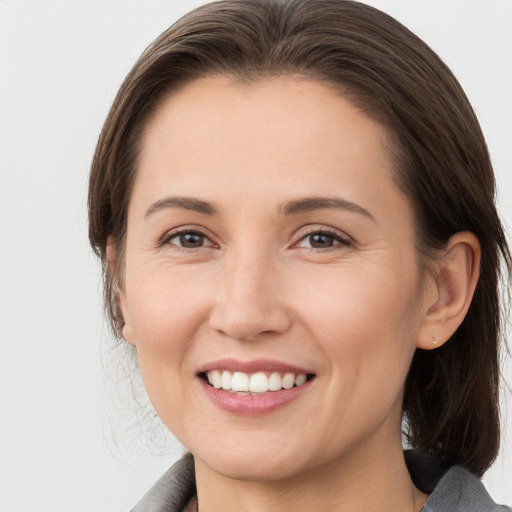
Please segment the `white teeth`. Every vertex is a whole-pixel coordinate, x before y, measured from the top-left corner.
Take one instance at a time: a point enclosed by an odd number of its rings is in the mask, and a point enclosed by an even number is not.
[[[298,386],[299,386],[305,383],[307,379],[307,378],[306,374],[300,374],[295,377],[295,385]]]
[[[277,391],[281,389],[282,385],[282,380],[280,374],[276,372],[275,372],[270,375],[268,383],[268,389],[271,391]]]
[[[214,370],[216,371],[211,372],[211,382],[210,382],[214,387],[218,389],[221,388],[221,375],[219,371],[218,370]]]
[[[269,376],[264,372],[258,372],[253,374],[249,374],[242,372],[233,372],[217,370],[206,372],[207,380],[215,388],[233,392],[265,393],[269,391],[278,391],[282,389],[288,390],[296,386],[301,386],[307,381],[307,374],[300,374],[286,373],[283,375],[278,372],[272,372]]]
[[[268,391],[268,379],[264,372],[259,372],[254,374],[250,377],[249,386],[249,391],[254,392],[258,392],[260,393]]]
[[[290,373],[286,373],[283,378],[282,381],[282,387],[286,389],[290,389],[294,386],[295,376],[294,374]]]
[[[231,390],[232,388],[232,376],[230,372],[226,371],[223,371],[221,377],[221,385],[222,389],[227,390]]]
[[[249,377],[247,374],[240,372],[234,372],[231,382],[231,390],[239,392],[245,392],[249,391]]]

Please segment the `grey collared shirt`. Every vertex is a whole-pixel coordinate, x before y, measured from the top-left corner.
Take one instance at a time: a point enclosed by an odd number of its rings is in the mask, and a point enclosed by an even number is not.
[[[406,462],[414,482],[419,489],[430,494],[421,512],[512,512],[509,507],[498,505],[491,498],[478,477],[469,471],[459,466],[444,468],[433,458],[417,452],[406,452]],[[130,512],[182,512],[190,500],[196,493],[194,467],[192,455],[188,453],[168,470]]]

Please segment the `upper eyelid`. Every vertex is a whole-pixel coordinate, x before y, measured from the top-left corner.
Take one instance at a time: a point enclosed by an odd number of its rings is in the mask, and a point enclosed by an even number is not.
[[[170,241],[171,239],[186,233],[197,233],[203,236],[213,244],[215,245],[216,243],[211,235],[209,235],[206,228],[198,226],[192,225],[184,225],[167,231],[159,238],[157,244],[159,247],[164,245]]]
[[[317,225],[311,228],[305,227],[300,229],[297,234],[295,243],[312,234],[321,233],[327,234],[336,237],[345,241],[355,241],[352,237],[345,232],[337,229],[326,226]]]
[[[345,232],[332,227],[319,224],[309,226],[304,226],[298,229],[293,237],[291,245],[294,245],[308,236],[310,236],[316,233],[322,233],[330,235],[344,241],[355,243],[355,240]],[[215,237],[209,234],[209,230],[205,227],[192,224],[180,226],[167,231],[159,238],[158,243],[159,246],[163,245],[173,238],[181,234],[195,232],[205,236],[212,244],[219,245],[214,239]]]
[[[289,246],[289,248],[296,250],[304,250],[314,254],[325,254],[342,249],[356,248],[358,245],[355,239],[345,232],[329,226],[316,225],[318,226],[308,228],[307,226],[303,227],[307,231],[298,230],[303,232],[296,236]],[[316,234],[325,234],[334,238],[336,243],[326,248],[302,247],[299,245],[309,237]]]
[[[354,245],[351,239],[345,238],[329,232],[322,232],[314,231],[301,237],[297,241],[292,244],[292,248],[302,248],[315,251],[319,250],[323,252],[332,249],[339,247],[349,247]],[[327,235],[332,238],[334,243],[330,246],[326,248],[302,247],[301,246],[307,239],[317,234]]]
[[[199,231],[193,230],[183,230],[185,231],[180,231],[176,233],[171,233],[167,238],[167,240],[171,240],[185,235],[189,235],[191,234],[198,235],[203,237],[211,243],[213,243],[209,237],[205,234]]]

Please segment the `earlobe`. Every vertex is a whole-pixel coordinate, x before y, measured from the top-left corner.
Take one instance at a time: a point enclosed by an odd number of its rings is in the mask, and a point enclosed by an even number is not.
[[[134,337],[133,329],[129,317],[125,293],[118,288],[117,297],[119,307],[122,313],[124,322],[121,330],[123,339],[129,343],[134,346],[136,345]]]
[[[115,301],[117,302],[117,310],[121,312],[123,321],[121,330],[123,339],[129,343],[135,346],[133,331],[129,318],[126,296],[120,278],[118,271],[118,267],[117,252],[115,246],[109,238],[106,249],[107,257],[107,263],[109,268],[109,272],[114,278]]]
[[[462,323],[470,306],[478,280],[481,255],[480,243],[474,234],[470,232],[460,232],[451,237],[440,259],[434,274],[429,281],[425,307],[424,322],[417,341],[417,347],[428,350],[442,346],[453,334]]]

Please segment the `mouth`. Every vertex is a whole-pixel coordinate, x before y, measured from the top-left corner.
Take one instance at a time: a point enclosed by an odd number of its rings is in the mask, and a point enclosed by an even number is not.
[[[250,373],[239,371],[233,371],[218,369],[213,369],[199,374],[202,379],[212,388],[225,391],[234,394],[244,394],[259,395],[286,390],[302,386],[307,382],[314,378],[314,374],[298,372],[260,371]]]
[[[302,396],[308,395],[316,376],[308,370],[273,360],[263,359],[248,361],[227,358],[208,364],[199,369],[197,376],[202,389],[211,402],[224,411],[237,415],[248,416],[255,416],[262,415],[276,411],[297,400]]]

